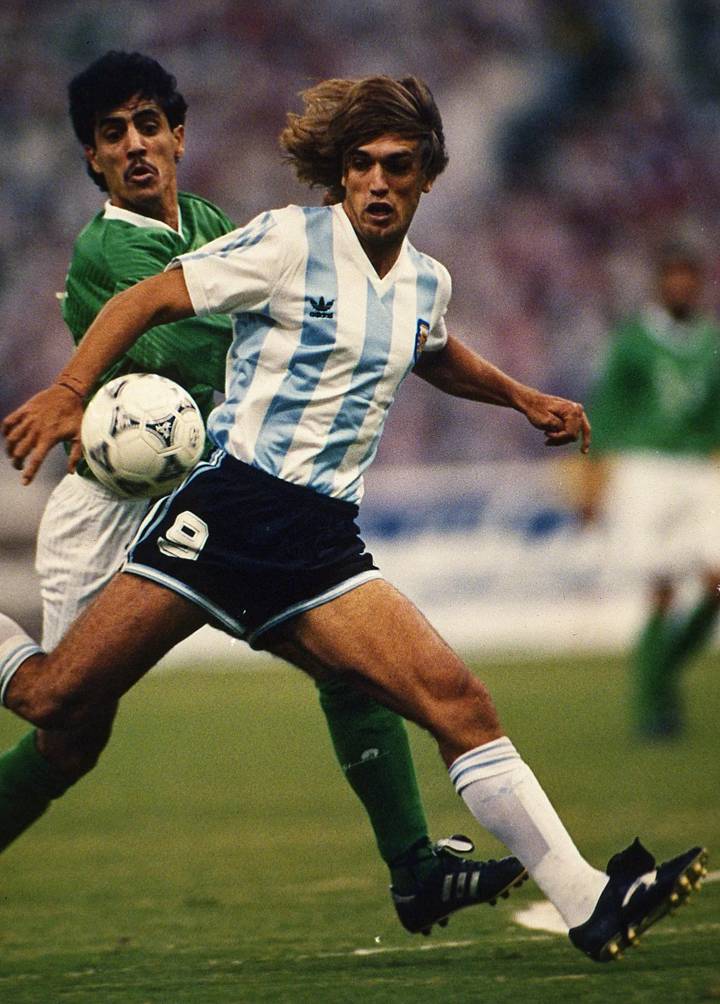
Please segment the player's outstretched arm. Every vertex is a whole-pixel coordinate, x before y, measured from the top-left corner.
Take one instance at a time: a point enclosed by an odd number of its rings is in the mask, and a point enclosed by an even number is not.
[[[417,375],[446,393],[474,401],[512,408],[524,414],[530,423],[545,433],[545,443],[549,446],[560,446],[580,440],[582,453],[587,453],[590,446],[590,424],[581,404],[559,397],[547,394],[516,381],[451,335],[444,348],[435,353],[425,352],[413,370]]]
[[[149,328],[192,316],[194,312],[181,269],[177,268],[146,279],[109,300],[96,317],[70,361],[50,387],[31,398],[3,420],[2,430],[13,465],[22,471],[22,484],[30,484],[50,449],[60,441],[70,441],[72,445],[68,465],[68,470],[74,470],[80,456],[80,429],[84,402],[103,373]]]

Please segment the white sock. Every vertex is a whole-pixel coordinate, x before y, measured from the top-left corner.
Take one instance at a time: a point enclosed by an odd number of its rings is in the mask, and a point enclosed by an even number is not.
[[[30,656],[44,651],[23,631],[18,624],[4,614],[0,614],[0,703],[5,704],[5,695],[10,682],[22,663]]]
[[[477,821],[510,849],[520,860],[570,928],[579,925],[589,918],[608,879],[606,874],[593,868],[581,855],[530,768],[526,765],[509,739],[502,737],[467,752],[456,759],[449,768],[451,779]]]

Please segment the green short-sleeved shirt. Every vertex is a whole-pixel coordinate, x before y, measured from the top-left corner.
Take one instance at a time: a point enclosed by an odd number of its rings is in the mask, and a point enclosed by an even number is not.
[[[89,222],[76,239],[67,277],[62,309],[64,319],[77,345],[101,308],[113,295],[147,277],[161,272],[175,256],[194,250],[233,229],[233,224],[225,214],[209,202],[193,194],[179,193],[180,232],[149,218],[109,205]],[[102,383],[129,372],[154,372],[174,380],[191,392],[206,419],[213,404],[214,391],[223,390],[226,354],[231,340],[231,323],[229,317],[218,315],[204,318],[192,318],[153,328],[144,334],[127,353],[103,375]],[[86,465],[81,465],[80,472],[87,475]]]
[[[707,455],[720,449],[720,329],[704,318],[680,324],[659,308],[651,308],[622,325],[615,333],[604,369],[592,396],[589,412],[593,430],[593,452],[653,451],[673,454]]]

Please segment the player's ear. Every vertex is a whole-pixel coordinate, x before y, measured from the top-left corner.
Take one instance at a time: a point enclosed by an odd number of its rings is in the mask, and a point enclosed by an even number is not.
[[[102,170],[98,165],[96,159],[96,148],[91,146],[84,146],[84,156],[91,169],[98,174],[102,174]]]
[[[425,178],[425,179],[422,185],[421,191],[424,193],[429,193],[433,186],[434,179]]]
[[[184,153],[185,140],[184,127],[183,123],[178,125],[172,129],[174,144],[174,158],[176,163],[180,161]]]

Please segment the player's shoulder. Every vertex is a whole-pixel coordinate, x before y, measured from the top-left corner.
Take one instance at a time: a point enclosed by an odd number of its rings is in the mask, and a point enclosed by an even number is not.
[[[97,243],[102,240],[102,236],[104,228],[104,215],[102,210],[93,216],[79,232],[75,238],[74,245],[76,249]]]
[[[441,289],[449,294],[452,287],[452,281],[450,273],[445,265],[431,255],[418,249],[409,240],[406,245],[407,252],[414,266],[420,271],[433,276]]]
[[[284,257],[294,249],[305,247],[307,215],[303,207],[289,205],[284,207],[271,209],[261,212],[239,230],[239,242],[246,245],[263,241],[281,244],[284,250]]]
[[[235,226],[225,212],[208,199],[194,193],[179,191],[178,196],[178,202],[184,219],[188,214],[199,215],[208,220],[218,221],[224,227],[226,232]]]

